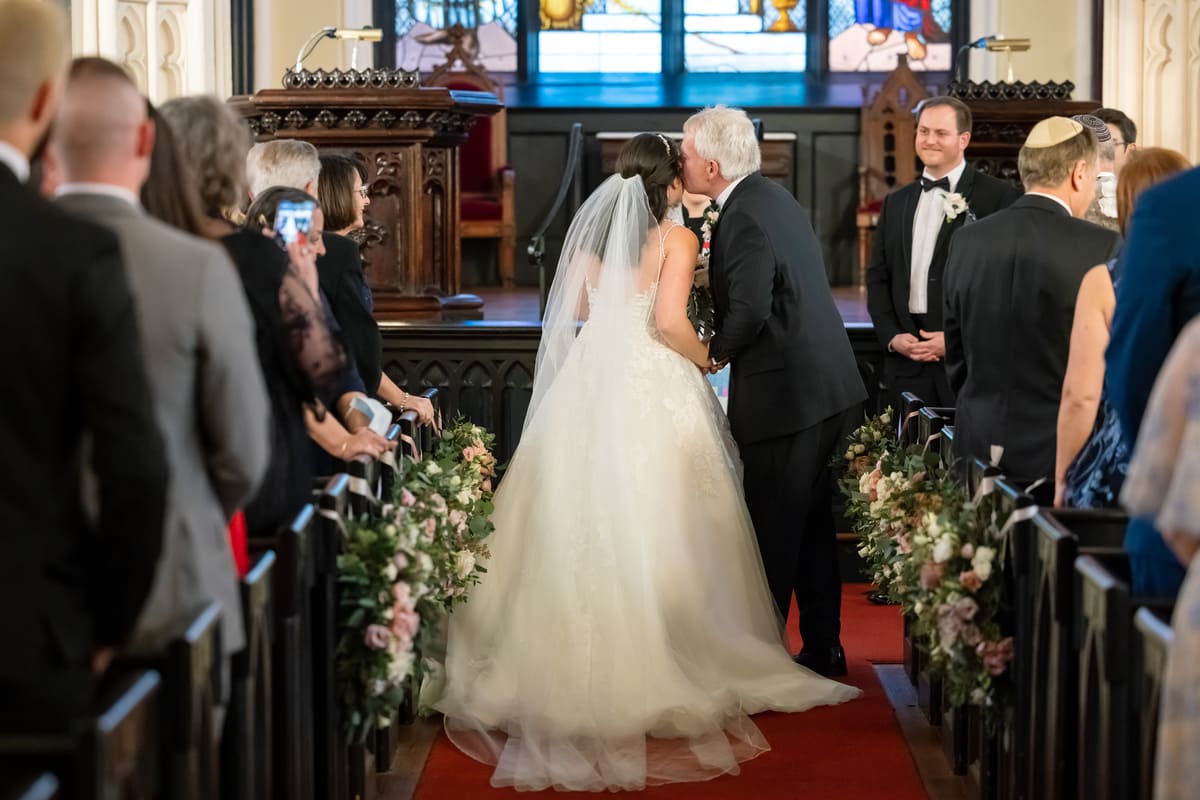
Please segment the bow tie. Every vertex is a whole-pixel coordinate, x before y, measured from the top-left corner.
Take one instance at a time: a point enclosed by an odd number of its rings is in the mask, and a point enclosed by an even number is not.
[[[950,186],[948,176],[945,176],[939,179],[935,180],[923,175],[919,179],[922,190],[926,192],[936,188],[940,188],[948,193]]]

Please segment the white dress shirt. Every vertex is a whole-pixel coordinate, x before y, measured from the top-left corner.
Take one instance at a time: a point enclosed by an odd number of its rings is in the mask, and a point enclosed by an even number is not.
[[[8,167],[22,184],[29,179],[30,165],[24,154],[7,142],[0,140],[0,163]]]
[[[940,188],[934,188],[920,193],[913,221],[913,245],[911,255],[909,313],[922,314],[928,313],[928,276],[938,235],[945,220],[944,200],[948,193]],[[955,191],[966,165],[964,159],[947,174],[950,194]],[[922,175],[933,180],[927,169]]]
[[[121,200],[137,208],[141,208],[140,198],[128,189],[110,184],[83,182],[70,182],[59,185],[53,197],[57,198],[65,195],[80,194],[107,195]]]
[[[721,192],[716,199],[716,202],[718,209],[722,209],[735,188],[744,180],[746,176],[743,176],[733,181]]]
[[[1113,172],[1103,171],[1097,174],[1097,197],[1100,210],[1103,215],[1111,219],[1117,219],[1117,203],[1116,199],[1117,177]]]

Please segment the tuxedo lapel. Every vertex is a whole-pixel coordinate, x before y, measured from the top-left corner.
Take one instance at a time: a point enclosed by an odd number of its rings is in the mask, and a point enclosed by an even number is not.
[[[941,266],[944,262],[948,245],[951,235],[963,225],[970,214],[975,172],[971,166],[967,163],[955,189],[955,193],[960,194],[968,204],[968,210],[958,214],[953,221],[944,220],[939,230],[934,249],[931,263],[930,276],[940,278]]]
[[[897,279],[899,288],[898,296],[904,298],[906,304],[910,289],[912,265],[913,233],[914,220],[918,201],[921,195],[920,183],[915,182],[901,191],[902,196],[901,213],[901,239],[902,267],[898,272]]]

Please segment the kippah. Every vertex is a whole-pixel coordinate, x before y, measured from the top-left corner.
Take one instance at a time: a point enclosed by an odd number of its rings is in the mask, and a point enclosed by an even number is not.
[[[1060,144],[1072,138],[1082,132],[1084,126],[1075,120],[1059,116],[1053,116],[1038,122],[1029,133],[1023,146],[1027,148],[1046,148]]]
[[[1091,129],[1095,134],[1100,143],[1110,142],[1112,137],[1107,125],[1104,121],[1095,116],[1089,114],[1072,116],[1072,119]]]

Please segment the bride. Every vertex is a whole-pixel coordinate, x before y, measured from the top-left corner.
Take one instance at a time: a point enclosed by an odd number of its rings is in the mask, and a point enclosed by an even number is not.
[[[795,665],[785,648],[782,624],[767,585],[741,486],[739,457],[719,405],[700,368],[708,364],[707,346],[697,338],[685,312],[699,245],[694,233],[668,219],[683,193],[678,145],[661,134],[641,134],[625,145],[614,174],[586,201],[571,225],[549,296],[531,400],[520,445],[496,495],[487,575],[449,620],[444,688],[432,706],[444,714],[447,735],[464,752],[495,767],[491,785],[533,790],[637,789],[649,784],[703,780],[739,771],[739,764],[770,748],[748,715],[767,710],[797,711],[856,698],[860,690],[831,681]]]

